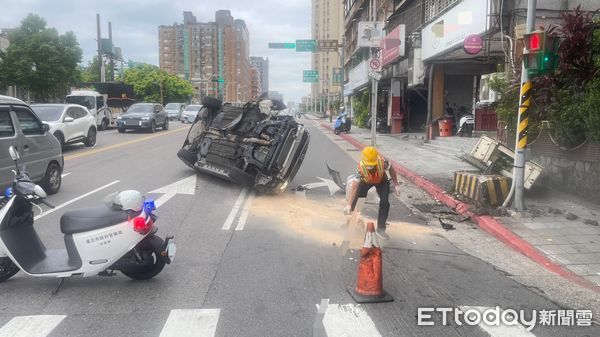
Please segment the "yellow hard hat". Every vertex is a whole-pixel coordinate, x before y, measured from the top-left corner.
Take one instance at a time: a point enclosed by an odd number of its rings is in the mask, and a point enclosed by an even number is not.
[[[361,161],[364,165],[369,166],[373,166],[377,164],[378,156],[379,156],[378,152],[374,147],[370,146],[363,148],[361,155]]]

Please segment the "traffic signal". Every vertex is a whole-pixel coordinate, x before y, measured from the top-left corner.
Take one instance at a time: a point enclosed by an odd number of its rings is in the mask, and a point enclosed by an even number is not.
[[[525,66],[530,76],[542,75],[553,71],[556,69],[558,62],[558,51],[559,41],[557,36],[550,36],[544,31],[538,31],[540,30],[527,34],[525,34],[523,40],[525,46],[525,50],[523,55]]]

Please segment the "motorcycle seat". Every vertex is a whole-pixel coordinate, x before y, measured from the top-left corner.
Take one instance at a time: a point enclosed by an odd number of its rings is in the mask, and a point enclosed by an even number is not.
[[[105,206],[98,207],[84,208],[66,212],[60,217],[60,224],[61,232],[65,234],[70,234],[84,232],[98,229],[115,225],[128,220],[128,216],[125,211],[112,209]]]

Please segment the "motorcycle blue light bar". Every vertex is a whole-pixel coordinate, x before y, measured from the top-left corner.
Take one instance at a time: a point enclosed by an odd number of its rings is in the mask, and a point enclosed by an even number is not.
[[[10,198],[12,196],[13,192],[12,187],[8,187],[8,189],[7,187],[4,193],[4,195],[6,198]]]
[[[144,212],[147,214],[151,214],[152,212],[152,211],[156,210],[156,208],[155,203],[153,199],[146,199],[143,204]]]

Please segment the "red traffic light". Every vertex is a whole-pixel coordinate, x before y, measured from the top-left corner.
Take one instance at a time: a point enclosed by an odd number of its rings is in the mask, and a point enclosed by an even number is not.
[[[534,33],[530,38],[529,49],[532,50],[538,50],[540,49],[541,41],[540,34],[536,33]]]
[[[524,40],[526,48],[529,53],[536,53],[544,49],[545,42],[546,38],[546,31],[536,31],[529,34],[524,34]]]

